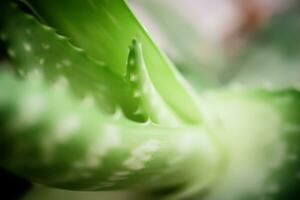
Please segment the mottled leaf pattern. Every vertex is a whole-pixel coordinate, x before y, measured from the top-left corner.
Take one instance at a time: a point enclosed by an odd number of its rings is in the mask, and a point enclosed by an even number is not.
[[[75,190],[103,190],[136,187],[136,186],[149,188],[177,186],[182,186],[190,184],[194,181],[199,181],[208,186],[215,176],[207,176],[207,172],[214,175],[220,155],[215,146],[214,137],[200,127],[190,127],[176,128],[159,126],[150,123],[142,124],[107,116],[94,108],[83,104],[66,89],[62,91],[46,85],[42,79],[23,81],[18,80],[10,74],[2,74],[0,78],[0,109],[1,117],[0,124],[2,131],[0,161],[1,165],[36,182],[47,185]],[[165,180],[158,187],[156,182],[160,180]]]

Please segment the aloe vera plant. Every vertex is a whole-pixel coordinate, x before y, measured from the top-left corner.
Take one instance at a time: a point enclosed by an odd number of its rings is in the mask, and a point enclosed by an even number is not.
[[[154,43],[123,0],[109,1],[86,1],[30,0],[13,3],[6,1],[1,5],[1,34],[10,62],[16,70],[17,74],[2,71],[0,77],[0,118],[1,138],[0,165],[5,168],[33,182],[52,187],[78,191],[100,191],[124,189],[136,192],[144,192],[145,196],[152,194],[153,198],[180,199],[190,198],[211,200],[286,199],[296,194],[300,184],[299,140],[300,92],[293,88],[281,89],[251,88],[242,88],[237,90],[226,88],[210,90],[198,95]]]

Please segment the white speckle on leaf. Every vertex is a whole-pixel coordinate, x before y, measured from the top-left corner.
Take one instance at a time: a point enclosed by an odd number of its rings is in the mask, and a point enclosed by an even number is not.
[[[54,128],[54,133],[56,136],[57,141],[62,142],[66,140],[80,129],[81,123],[80,118],[78,115],[74,114],[70,114],[58,122]]]
[[[17,70],[18,74],[22,77],[25,77],[25,73],[24,70],[20,69]]]
[[[73,47],[76,51],[80,53],[84,52],[84,49],[81,48],[76,46],[73,46]]]
[[[107,63],[104,61],[99,60],[91,58],[90,59],[99,65],[105,67],[103,66],[107,66]]]
[[[43,49],[48,50],[50,47],[50,45],[45,43],[43,43],[42,46]]]
[[[115,120],[119,120],[123,117],[123,113],[122,108],[118,107],[117,107],[113,115],[113,119]]]
[[[44,57],[43,59],[42,57],[39,61],[40,66],[41,65],[44,65],[45,61]]]
[[[135,74],[131,74],[130,77],[130,81],[133,82],[134,82],[138,80],[138,76]]]
[[[60,40],[67,40],[67,37],[62,35],[59,35],[58,33],[57,38]]]
[[[130,67],[131,66],[135,65],[135,60],[134,59],[130,59],[129,62]]]
[[[87,95],[87,97],[86,95],[82,101],[82,105],[86,107],[91,107],[95,106],[95,100],[93,96],[89,95]]]
[[[43,75],[42,71],[38,69],[33,69],[35,70],[30,71],[27,76],[28,80],[30,80],[32,82],[41,82],[43,79],[44,78]]]
[[[38,94],[34,94],[26,97],[22,100],[22,104],[20,106],[19,116],[18,116],[16,121],[15,126],[20,127],[29,126],[38,121],[39,118],[41,114],[46,107],[45,99],[44,99],[42,95]]]
[[[111,181],[121,181],[129,178],[126,176],[130,174],[128,171],[124,171],[122,172],[118,172],[114,173],[111,177],[110,176],[108,180]]]
[[[108,147],[115,147],[119,145],[120,145],[121,141],[119,133],[120,131],[118,127],[114,125],[110,124],[109,124],[105,126],[103,130],[105,138],[105,141],[109,143]]]
[[[137,115],[143,114],[143,109],[140,107],[138,107],[136,111],[133,111],[135,112],[132,114]]]
[[[61,76],[54,82],[53,87],[53,89],[56,91],[64,91],[66,88],[67,90],[67,88],[69,84],[68,80],[65,78],[65,77]]]
[[[67,60],[63,60],[62,62],[64,66],[65,65],[67,67],[71,66],[72,64],[72,62],[71,61],[66,59]]]
[[[62,68],[62,64],[58,63],[56,65],[57,70],[58,69]]]
[[[145,167],[143,162],[139,160],[132,158],[129,159],[124,162],[124,164],[128,169],[133,170],[140,170],[144,168]]]
[[[15,58],[16,57],[16,53],[13,49],[9,48],[8,50],[8,54],[11,58]]]
[[[44,25],[42,25],[42,28],[47,31],[49,31],[53,30],[50,26]]]
[[[120,172],[116,172],[115,175],[120,176],[126,176],[130,174],[130,172],[128,171],[118,171]]]
[[[25,51],[30,52],[31,52],[32,48],[30,44],[26,42],[23,44],[23,46]]]
[[[131,154],[131,155],[128,159],[124,161],[123,165],[129,169],[132,170],[140,170],[144,168],[145,167],[145,163],[149,161],[152,157],[154,152],[155,153],[158,150],[159,146],[159,142],[155,140],[150,140],[132,151]]]
[[[141,97],[141,92],[137,90],[135,90],[133,95],[134,95],[135,98],[137,98]]]

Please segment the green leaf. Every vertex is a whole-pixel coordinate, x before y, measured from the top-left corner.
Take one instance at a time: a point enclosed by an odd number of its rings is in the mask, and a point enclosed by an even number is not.
[[[62,91],[48,86],[42,79],[19,80],[10,74],[2,73],[0,77],[0,110],[1,144],[0,162],[2,166],[35,182],[54,187],[76,190],[88,191],[107,190],[138,187],[142,189],[150,190],[176,187],[181,191],[195,184],[207,187],[213,182],[221,158],[214,136],[210,134],[200,127],[191,126],[182,128],[178,127],[174,128],[147,123],[143,124],[108,116],[93,107],[83,104],[73,96],[71,91],[67,89]]]
[[[60,32],[69,37],[73,43],[86,50],[88,54],[99,62],[105,62],[114,72],[123,77],[126,72],[126,63],[128,56],[128,47],[134,37],[138,36],[144,48],[144,58],[151,79],[157,90],[164,100],[181,116],[191,123],[198,123],[201,119],[199,112],[199,108],[196,102],[195,94],[183,79],[166,56],[160,51],[131,12],[123,0],[109,1],[102,0],[100,1],[89,0],[91,1],[79,0],[74,3],[70,1],[46,0],[48,1],[30,0],[31,5],[37,10],[44,20],[54,27]]]
[[[139,105],[137,109],[136,114],[140,115],[144,115],[145,118],[149,118],[151,122],[159,123],[165,125],[175,125],[179,123],[179,120],[176,115],[168,106],[161,97],[157,91],[156,87],[153,84],[151,80],[144,60],[142,44],[137,41],[139,40],[134,39],[131,48],[129,55],[127,71],[126,75],[126,79],[131,86],[133,95],[137,100]]]
[[[2,8],[2,38],[6,44],[10,58],[19,67],[18,71],[21,76],[27,76],[28,72],[36,71],[42,75],[46,76],[47,80],[55,87],[70,87],[75,94],[84,101],[91,104],[96,103],[100,109],[113,113],[117,106],[121,106],[127,113],[133,112],[134,105],[132,104],[132,100],[127,91],[129,87],[123,79],[113,74],[104,63],[97,63],[90,59],[83,50],[71,44],[67,38],[56,33],[54,29],[41,24],[31,16],[23,13],[14,5],[10,6],[4,4]]]

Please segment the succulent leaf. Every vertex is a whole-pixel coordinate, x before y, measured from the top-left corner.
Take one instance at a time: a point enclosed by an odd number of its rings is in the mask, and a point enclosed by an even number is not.
[[[15,5],[10,6],[4,4],[2,8],[2,35],[5,41],[11,61],[15,63],[21,76],[28,76],[28,72],[36,72],[46,77],[48,81],[54,85],[63,87],[68,85],[76,95],[85,101],[98,105],[98,108],[106,111],[112,113],[118,105],[127,113],[131,112],[132,102],[126,88],[127,84],[122,78],[115,75],[110,71],[105,63],[96,63],[87,56],[84,50],[72,45],[66,37],[57,34],[54,29],[40,23],[30,15],[22,13]]]
[[[175,125],[179,123],[179,120],[174,111],[172,111],[168,105],[164,101],[157,91],[156,87],[154,86],[147,70],[146,65],[144,61],[142,44],[136,39],[134,39],[130,50],[127,67],[126,80],[130,84],[134,98],[136,98],[138,102],[138,106],[136,114],[141,115],[153,122],[165,125]]]
[[[138,36],[143,46],[145,62],[150,76],[159,93],[166,102],[171,107],[181,116],[191,123],[199,123],[201,118],[197,101],[196,94],[183,78],[170,61],[159,49],[150,38],[140,23],[139,23],[123,0],[108,1],[104,0],[98,1],[92,0],[88,1],[82,0],[77,0],[75,4],[71,1],[47,0],[29,0],[28,2],[36,9],[44,20],[59,31],[70,38],[73,43],[82,48],[92,57],[98,61],[107,63],[110,68],[119,75],[124,76],[127,68],[128,47],[131,43],[132,39]]]
[[[206,186],[210,185],[214,179],[220,157],[219,151],[215,144],[215,137],[200,127],[192,127],[175,128],[150,124],[143,124],[121,119],[117,120],[106,115],[93,107],[84,105],[67,89],[62,92],[44,83],[43,79],[19,80],[10,74],[2,73],[0,77],[0,126],[2,131],[0,144],[2,148],[0,154],[0,161],[2,166],[33,181],[46,185],[74,190],[104,190],[136,187],[150,189],[169,187],[185,187],[196,182]],[[158,187],[156,182],[160,180],[165,180]]]

